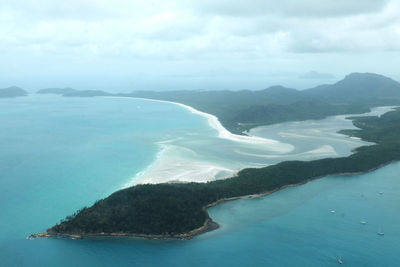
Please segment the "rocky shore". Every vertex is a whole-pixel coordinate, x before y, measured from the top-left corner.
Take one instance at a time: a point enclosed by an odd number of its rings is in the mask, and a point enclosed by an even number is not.
[[[58,233],[50,231],[47,231],[43,233],[33,234],[30,235],[29,238],[43,238],[60,237],[64,237],[74,239],[88,238],[103,237],[121,237],[136,238],[159,239],[190,239],[197,235],[199,235],[219,228],[218,223],[214,222],[209,218],[205,221],[204,225],[187,233],[172,235],[167,234],[163,235],[140,234],[122,233],[88,233],[76,234]]]

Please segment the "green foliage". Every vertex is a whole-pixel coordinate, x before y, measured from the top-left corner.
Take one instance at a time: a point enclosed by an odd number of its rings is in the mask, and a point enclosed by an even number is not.
[[[332,158],[310,161],[290,161],[263,168],[253,169],[245,169],[239,172],[237,176],[227,179],[204,183],[139,185],[116,192],[106,198],[95,203],[92,207],[84,208],[74,215],[66,218],[66,220],[48,230],[51,233],[83,234],[110,233],[153,234],[174,235],[187,232],[203,225],[208,216],[204,207],[220,199],[268,192],[290,185],[302,183],[315,178],[334,174],[366,172],[389,162],[400,159],[400,110],[396,110],[379,117],[367,117],[355,118],[354,122],[361,130],[350,130],[353,135],[361,137],[367,141],[375,142],[376,145],[360,147],[352,156],[341,158]]]

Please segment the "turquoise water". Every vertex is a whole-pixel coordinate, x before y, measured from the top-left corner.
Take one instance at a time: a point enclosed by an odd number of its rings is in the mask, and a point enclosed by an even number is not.
[[[0,100],[0,266],[173,266],[334,266],[338,257],[342,258],[345,266],[397,266],[399,261],[400,241],[400,207],[400,164],[396,163],[369,174],[347,177],[328,177],[297,187],[286,189],[264,198],[241,200],[222,204],[210,210],[211,217],[222,225],[221,229],[188,240],[96,239],[74,240],[61,238],[27,240],[26,235],[44,230],[62,218],[80,208],[108,195],[128,183],[141,179],[139,174],[155,161],[160,150],[159,143],[179,139],[173,146],[182,145],[197,152],[193,157],[201,158],[208,153],[221,153],[230,143],[216,139],[217,133],[209,127],[205,119],[194,115],[175,105],[127,99],[93,98],[66,98],[43,96],[30,96],[26,98]],[[215,144],[212,150],[201,151],[193,141],[197,137],[205,144],[221,142],[221,150]],[[347,146],[335,139],[339,145],[333,147],[344,154],[353,144]],[[246,158],[235,156],[232,162],[244,161],[253,162],[255,157]],[[313,145],[304,145],[301,149],[296,147],[295,152],[313,150]],[[228,160],[212,158],[222,166],[233,164]],[[255,148],[241,145],[240,149],[254,152]],[[380,229],[385,232],[385,236],[379,236],[375,233]],[[291,132],[288,127],[278,132]],[[367,221],[366,225],[359,224],[361,220]],[[319,140],[318,147],[326,143]]]

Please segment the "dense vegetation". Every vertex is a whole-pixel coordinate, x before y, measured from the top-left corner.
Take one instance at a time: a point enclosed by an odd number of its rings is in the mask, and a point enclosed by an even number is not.
[[[315,178],[332,174],[365,172],[379,167],[392,161],[400,159],[400,110],[396,110],[379,117],[368,117],[354,118],[354,123],[361,129],[346,131],[347,134],[360,137],[367,141],[375,142],[375,145],[358,148],[354,154],[348,157],[338,158],[332,158],[310,161],[290,161],[259,169],[243,169],[237,176],[227,179],[204,183],[199,183],[139,185],[116,192],[104,199],[97,202],[91,207],[85,208],[48,230],[49,234],[88,234],[111,233],[150,234],[160,234],[168,236],[172,236],[190,231],[203,225],[208,216],[207,211],[203,208],[216,201],[221,199],[268,192],[290,185],[302,183]]]
[[[3,88],[5,89],[0,89],[0,98],[6,98],[15,97],[26,96],[27,94],[28,93],[24,90],[18,87],[12,86],[13,87]]]

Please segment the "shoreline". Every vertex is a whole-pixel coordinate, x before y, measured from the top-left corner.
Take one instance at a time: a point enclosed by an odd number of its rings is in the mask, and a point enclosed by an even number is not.
[[[80,238],[103,237],[132,237],[152,239],[189,239],[193,237],[219,228],[219,224],[211,219],[207,210],[224,202],[242,199],[246,199],[264,197],[289,187],[299,186],[314,180],[331,176],[351,176],[363,174],[371,172],[381,168],[394,162],[395,160],[386,162],[365,171],[358,172],[338,173],[333,173],[307,179],[299,183],[285,185],[279,188],[269,191],[260,193],[220,199],[205,206],[202,209],[206,212],[207,218],[202,226],[185,233],[173,235],[162,235],[141,234],[119,233],[112,233],[68,234],[64,234],[48,232],[29,235],[29,238],[44,237],[68,237],[73,239]],[[186,108],[193,113],[205,116],[209,115],[216,118],[218,123],[224,130],[228,132],[219,122],[217,118],[213,115],[202,112],[183,104],[167,101],[142,98],[133,98],[136,99],[140,99],[159,102],[172,103]],[[392,107],[387,107],[390,109],[383,113],[383,114],[394,108]],[[230,133],[230,135],[235,136],[235,135]],[[235,177],[237,173],[232,176]]]
[[[224,127],[216,116],[196,109],[188,105],[177,102],[147,98],[136,97],[112,96],[108,96],[106,97],[121,98],[128,98],[156,102],[173,104],[181,107],[189,111],[194,114],[199,115],[206,118],[211,128],[217,130],[219,138],[233,141],[251,144],[259,144],[276,145],[281,143],[279,141],[256,136],[248,135],[242,135],[234,134],[230,132]],[[289,152],[295,149],[291,146],[289,150],[284,152]]]
[[[218,223],[214,222],[211,218],[208,217],[202,226],[185,233],[173,235],[142,234],[118,233],[107,233],[73,234],[63,234],[47,232],[29,235],[28,238],[50,238],[61,237],[73,239],[96,238],[104,237],[109,238],[109,237],[122,238],[134,238],[157,239],[190,239],[198,235],[218,229],[220,227]]]
[[[269,139],[257,136],[249,135],[240,135],[231,133],[223,126],[215,115],[200,111],[190,106],[177,102],[147,98],[124,96],[102,96],[105,98],[115,98],[141,100],[162,103],[172,104],[181,107],[185,109],[193,114],[201,116],[206,119],[210,127],[218,132],[218,138],[246,144],[255,145],[268,146],[268,150],[281,154],[282,153],[289,153],[295,149],[293,145],[279,141],[280,140]],[[156,165],[166,151],[165,147],[161,147],[156,156],[153,162],[135,175],[130,178],[132,179],[122,185],[122,189],[138,184],[147,183],[155,184],[169,181],[152,181],[148,179],[143,180],[143,176]],[[181,181],[184,182],[205,182],[215,180],[215,175],[213,178],[202,181],[195,180],[191,181]],[[211,167],[220,169],[224,171],[231,171],[221,166],[217,166],[210,165]],[[240,171],[240,169],[234,171],[231,175],[235,175],[235,173]],[[231,177],[230,175],[226,175],[223,179]],[[248,166],[245,168],[252,167],[253,166]]]
[[[141,100],[162,103],[173,104],[183,108],[192,113],[206,118],[209,126],[217,131],[219,138],[236,142],[248,144],[265,145],[269,147],[266,149],[280,155],[289,153],[295,149],[293,145],[282,140],[269,139],[253,135],[247,136],[243,136],[231,133],[225,128],[222,125],[216,116],[198,110],[190,106],[177,102],[140,97],[116,96],[105,96],[105,98],[115,98]],[[166,151],[166,148],[161,145],[160,149],[157,153],[154,161],[135,175],[131,177],[131,179],[122,185],[122,189],[138,184],[149,183],[154,184],[166,182],[205,182],[217,179],[215,174],[213,174],[214,170],[202,176],[207,178],[199,178],[193,173],[188,174],[193,176],[193,179],[187,180],[181,177],[181,174],[169,180],[157,176],[153,177],[149,177],[148,173],[152,171],[157,171],[157,168],[160,168],[160,159],[163,158]],[[384,111],[379,113],[385,113],[394,108],[392,105],[387,107],[381,107],[373,108],[365,114],[373,113],[374,109],[384,108]],[[209,164],[210,168],[219,169],[223,171],[231,171],[221,166],[214,166],[213,164]],[[326,154],[326,152],[320,157],[336,156],[335,150],[334,153]],[[354,115],[352,114],[343,114],[343,120],[347,120],[346,117]],[[241,166],[244,168],[258,167],[259,166]],[[203,169],[207,166],[201,163],[202,166],[196,166]],[[229,175],[224,175],[222,179],[229,178]],[[241,169],[235,169],[234,172],[239,172]],[[265,156],[267,159],[273,156]],[[268,166],[268,164],[259,167]],[[218,170],[214,172],[219,172]]]
[[[273,190],[261,193],[240,196],[220,199],[205,206],[202,209],[206,212],[207,218],[202,226],[185,233],[173,235],[142,234],[118,233],[107,233],[73,234],[64,234],[47,232],[29,235],[27,238],[46,238],[61,237],[74,239],[95,238],[103,237],[130,238],[160,239],[191,239],[194,237],[220,228],[220,225],[209,216],[208,209],[223,203],[225,202],[243,199],[248,199],[264,197],[280,191],[290,187],[294,187],[303,185],[313,181],[331,176],[352,176],[365,174],[369,173],[396,162],[396,160],[392,160],[378,166],[362,172],[337,173],[329,174],[308,179],[296,184],[289,184]]]

